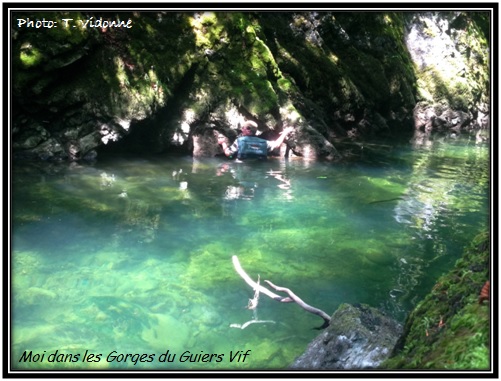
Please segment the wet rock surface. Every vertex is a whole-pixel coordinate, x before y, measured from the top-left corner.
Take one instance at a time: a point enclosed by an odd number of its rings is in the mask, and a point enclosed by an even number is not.
[[[402,327],[399,323],[387,316],[377,309],[364,304],[342,304],[333,315],[330,326],[312,341],[304,353],[295,360],[290,369],[299,370],[338,370],[371,369],[377,368],[380,363],[389,357],[402,331]]]

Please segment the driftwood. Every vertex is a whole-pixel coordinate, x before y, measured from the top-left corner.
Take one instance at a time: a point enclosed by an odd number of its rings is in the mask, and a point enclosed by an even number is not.
[[[275,285],[271,282],[267,280],[264,281],[277,291],[287,293],[292,300],[302,308],[309,312],[317,315],[324,319],[324,325],[320,328],[324,328],[328,326],[330,322],[330,316],[321,310],[311,306],[306,303],[296,295],[289,289],[284,287],[280,287]]]
[[[260,277],[258,274],[258,280],[254,283],[245,273],[241,267],[237,258],[235,267],[238,267],[238,271],[240,271],[247,276],[247,280],[256,285],[255,290],[254,298],[249,300],[248,304],[246,308],[253,311],[253,319],[243,324],[230,324],[230,328],[246,329],[250,324],[265,323],[271,323],[275,324],[275,321],[269,320],[259,320],[257,317],[257,308],[259,300],[260,288]]]
[[[325,328],[330,324],[330,317],[328,314],[321,310],[311,306],[306,303],[296,295],[288,288],[276,286],[272,282],[265,280],[268,285],[279,292],[284,292],[289,296],[284,297],[277,294],[255,282],[250,277],[243,269],[240,264],[238,257],[234,255],[232,258],[233,264],[237,272],[248,285],[251,286],[256,293],[255,295],[259,295],[259,293],[265,294],[270,298],[279,302],[286,303],[294,302],[300,306],[300,307],[309,312],[319,316],[324,320],[324,324],[319,329]]]
[[[264,287],[258,284],[252,280],[248,274],[244,271],[239,262],[238,257],[234,255],[232,258],[233,264],[237,272],[249,286],[251,286],[254,291],[259,290],[259,292],[264,294],[273,299],[281,302],[283,298]]]

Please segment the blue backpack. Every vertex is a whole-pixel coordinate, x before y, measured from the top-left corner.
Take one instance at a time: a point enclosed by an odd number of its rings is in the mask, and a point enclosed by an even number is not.
[[[267,159],[268,149],[267,141],[263,139],[253,136],[242,136],[237,139],[238,143],[237,159],[253,159],[255,158],[260,159]]]

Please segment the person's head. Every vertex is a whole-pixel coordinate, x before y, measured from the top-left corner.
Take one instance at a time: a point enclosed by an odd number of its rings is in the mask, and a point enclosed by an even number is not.
[[[245,121],[241,127],[242,135],[247,136],[252,136],[256,134],[257,130],[257,125],[255,122],[251,121]]]

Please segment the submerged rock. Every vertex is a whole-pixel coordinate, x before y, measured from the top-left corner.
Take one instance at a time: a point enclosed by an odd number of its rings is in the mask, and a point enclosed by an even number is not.
[[[312,341],[304,353],[295,360],[290,369],[336,369],[340,370],[361,369],[370,369],[377,368],[381,362],[389,357],[402,331],[402,327],[399,323],[385,315],[380,311],[367,305],[361,304],[352,305],[348,304],[342,304],[333,315],[329,326],[325,331]]]

